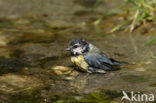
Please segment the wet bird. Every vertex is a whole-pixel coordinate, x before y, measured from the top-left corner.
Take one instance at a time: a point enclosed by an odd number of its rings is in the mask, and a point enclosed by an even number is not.
[[[71,57],[71,61],[83,71],[85,71],[89,73],[106,73],[106,71],[111,71],[116,70],[121,67],[119,66],[126,65],[128,64],[125,62],[120,62],[115,60],[111,58],[110,58],[99,49],[95,46],[88,42],[83,39],[74,39],[70,41],[67,48],[66,49],[68,52],[69,50],[72,56]]]

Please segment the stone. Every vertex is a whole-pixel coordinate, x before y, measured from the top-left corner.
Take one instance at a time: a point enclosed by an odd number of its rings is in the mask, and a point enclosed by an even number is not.
[[[41,82],[42,81],[34,77],[27,76],[21,75],[10,74],[6,74],[1,76],[0,77],[0,85],[1,83],[0,87],[0,91],[2,91],[6,93],[10,93],[15,92],[22,90],[32,89],[38,87],[38,86],[42,86],[44,84]]]
[[[51,68],[56,75],[61,76],[64,78],[62,79],[69,80],[73,80],[79,73],[72,68],[63,66],[54,66],[56,67],[51,67]]]

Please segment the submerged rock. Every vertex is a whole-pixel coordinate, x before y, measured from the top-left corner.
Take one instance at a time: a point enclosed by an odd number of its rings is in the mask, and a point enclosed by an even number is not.
[[[5,36],[1,35],[0,36],[0,46],[7,46],[8,42],[8,40]],[[1,32],[0,34],[2,34]]]
[[[54,66],[56,67],[51,67],[51,68],[56,75],[64,77],[63,78],[63,79],[68,80],[73,80],[78,74],[78,72],[73,69],[73,68],[61,66]]]
[[[72,23],[66,22],[64,21],[57,20],[53,21],[49,21],[44,24],[49,28],[56,29],[58,30],[61,29],[66,29],[70,28],[74,26]]]
[[[11,74],[8,74],[0,76],[0,85],[1,83],[0,87],[0,91],[7,93],[10,93],[22,90],[27,90],[32,89],[39,86],[43,85],[41,81],[38,79],[33,77],[20,75]]]
[[[0,57],[0,75],[8,73],[13,73],[17,72],[15,73],[19,72],[18,73],[22,71],[25,67],[30,67],[30,65],[26,63],[24,63],[26,62],[20,59],[8,58]]]

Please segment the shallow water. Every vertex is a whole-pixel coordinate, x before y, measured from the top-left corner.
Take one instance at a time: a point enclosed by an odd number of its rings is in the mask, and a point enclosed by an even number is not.
[[[1,4],[2,14],[0,20],[0,85],[0,102],[9,103],[48,103],[56,102],[57,103],[81,103],[85,102],[90,103],[115,103],[120,102],[123,90],[130,93],[132,91],[137,92],[139,91],[143,93],[151,93],[156,94],[155,91],[156,84],[155,77],[156,68],[155,58],[152,58],[151,51],[155,55],[156,48],[154,47],[155,43],[150,46],[145,46],[146,43],[154,37],[155,29],[152,29],[156,26],[154,23],[148,24],[145,28],[144,26],[137,29],[132,33],[126,32],[122,30],[114,33],[108,33],[111,29],[120,22],[122,17],[116,13],[110,16],[106,16],[105,13],[111,8],[118,6],[120,2],[112,0],[110,1],[107,0],[100,3],[95,9],[92,4],[88,6],[77,0],[71,0],[67,3],[62,0],[53,1],[49,0],[45,2],[42,0],[27,2],[29,1],[18,1],[6,0],[4,1],[0,0]],[[125,61],[131,63],[135,63],[135,65],[124,67],[121,70],[109,72],[105,75],[101,74],[93,74],[83,73],[79,71],[79,75],[75,78],[71,80],[67,80],[63,77],[55,75],[51,68],[55,66],[63,66],[72,67],[72,64],[70,60],[70,54],[64,50],[70,40],[74,38],[80,38],[80,37],[85,39],[98,47],[111,57],[121,61]],[[94,25],[93,22],[102,15],[104,18],[99,25]],[[89,0],[85,0],[86,4]],[[10,9],[6,8],[10,6]],[[42,6],[38,5],[42,4]]]

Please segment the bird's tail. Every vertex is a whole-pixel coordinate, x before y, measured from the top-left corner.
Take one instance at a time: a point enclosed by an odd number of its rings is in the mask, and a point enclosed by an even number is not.
[[[131,65],[135,65],[127,62],[120,61],[117,61],[111,58],[109,59],[112,61],[113,65],[118,66],[122,66]]]

